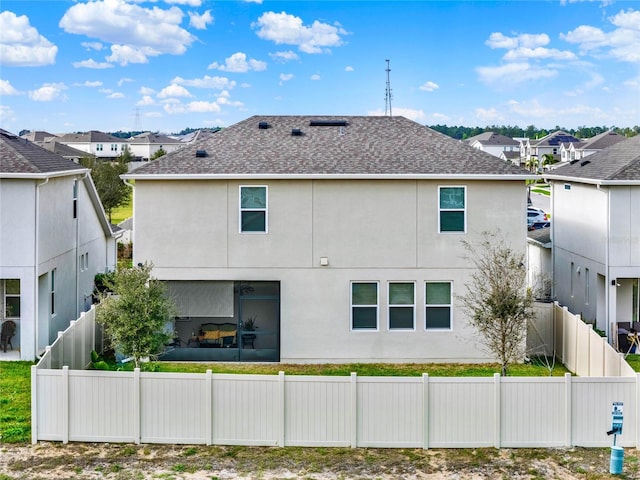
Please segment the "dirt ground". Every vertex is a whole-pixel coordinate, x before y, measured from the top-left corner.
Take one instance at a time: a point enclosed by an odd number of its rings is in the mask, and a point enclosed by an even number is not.
[[[0,480],[81,479],[145,480],[149,479],[182,480],[264,479],[349,480],[396,479],[419,480],[535,480],[550,479],[567,480],[626,479],[640,480],[640,450],[625,448],[623,474],[610,475],[610,450],[577,448],[551,449],[404,449],[296,448],[255,447],[94,444],[64,444],[43,442],[36,445],[0,444]]]

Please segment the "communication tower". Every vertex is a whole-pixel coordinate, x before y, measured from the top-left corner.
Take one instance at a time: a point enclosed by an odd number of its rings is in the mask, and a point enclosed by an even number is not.
[[[386,71],[386,82],[385,105],[385,116],[392,116],[392,105],[391,107],[392,93],[390,83],[390,70],[389,66],[390,60],[386,59],[387,66]]]

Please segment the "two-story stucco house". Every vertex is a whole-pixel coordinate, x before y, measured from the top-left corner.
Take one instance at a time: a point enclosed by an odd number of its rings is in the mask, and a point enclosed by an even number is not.
[[[93,130],[85,133],[72,133],[64,134],[55,140],[71,147],[91,154],[98,158],[103,158],[114,159],[121,155],[126,147],[128,148],[126,140],[98,131]]]
[[[552,205],[553,271],[555,295],[560,303],[567,306],[571,312],[581,314],[586,321],[593,322],[613,338],[615,323],[639,321],[640,233],[640,137],[633,137],[552,171],[546,177],[550,180]]]
[[[499,157],[504,152],[520,152],[520,143],[513,139],[494,132],[483,132],[464,141],[472,147],[481,150],[497,157]]]
[[[182,147],[185,144],[179,140],[164,135],[156,134],[149,132],[144,132],[128,139],[127,144],[134,157],[144,160],[148,160],[154,156],[161,149],[168,153],[172,152]]]
[[[527,165],[533,164],[538,170],[542,169],[543,155],[552,155],[556,161],[561,161],[561,149],[564,144],[566,148],[570,143],[579,143],[581,140],[563,131],[559,130],[547,135],[539,139],[525,139],[521,140],[520,151],[520,164]]]
[[[501,232],[517,252],[526,252],[526,179],[534,178],[527,171],[402,117],[254,116],[184,148],[147,164],[124,176],[125,180],[135,180],[134,207],[134,262],[154,262],[153,276],[167,282],[169,293],[177,300],[178,314],[175,325],[179,346],[164,358],[251,361],[316,362],[349,362],[488,361],[455,298],[463,293],[472,270],[461,241],[476,242],[483,231]],[[254,320],[256,329],[247,329],[248,320]]]
[[[116,249],[115,240],[99,200],[88,170],[71,161],[0,129],[0,302],[0,322],[11,321],[17,325],[17,332],[12,341],[15,350],[19,350],[21,360],[33,360],[56,338],[57,332],[63,330],[91,305],[95,274],[116,268]]]

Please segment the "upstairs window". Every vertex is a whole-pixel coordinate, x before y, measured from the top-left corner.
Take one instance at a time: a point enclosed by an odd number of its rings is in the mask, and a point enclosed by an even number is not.
[[[466,187],[439,187],[439,233],[446,233],[451,232],[458,233],[464,233],[466,230]]]
[[[415,314],[415,284],[412,282],[391,282],[388,286],[388,309],[389,329],[393,330],[397,329],[414,330]]]
[[[50,299],[51,315],[55,315],[56,313],[55,289],[56,287],[56,270],[55,268],[51,270],[50,279]]]
[[[73,186],[73,219],[77,218],[77,212],[78,192],[78,180],[75,180]]]
[[[267,233],[267,208],[268,202],[266,186],[240,186],[240,218],[239,220],[241,233]]]
[[[103,144],[96,144],[96,151],[103,151]]]
[[[378,326],[378,282],[352,282],[351,287],[351,325],[353,330],[377,330]]]
[[[451,315],[452,311],[451,298],[451,282],[427,282],[425,285],[425,327],[427,330],[436,329],[444,330],[451,329]]]
[[[118,145],[116,144],[111,144],[111,151],[113,152],[117,152],[118,150]]]

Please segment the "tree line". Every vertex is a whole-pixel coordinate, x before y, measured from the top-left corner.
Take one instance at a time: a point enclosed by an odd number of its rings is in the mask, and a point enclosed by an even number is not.
[[[464,140],[486,132],[494,132],[510,138],[523,137],[535,139],[540,138],[558,130],[566,132],[578,138],[590,138],[599,134],[610,130],[627,137],[632,137],[640,134],[640,126],[618,128],[620,127],[595,126],[593,127],[581,126],[577,128],[566,128],[556,125],[552,130],[540,129],[532,125],[522,128],[518,126],[504,125],[494,125],[483,127],[448,126],[439,124],[428,126],[428,127],[439,132],[458,140]]]

